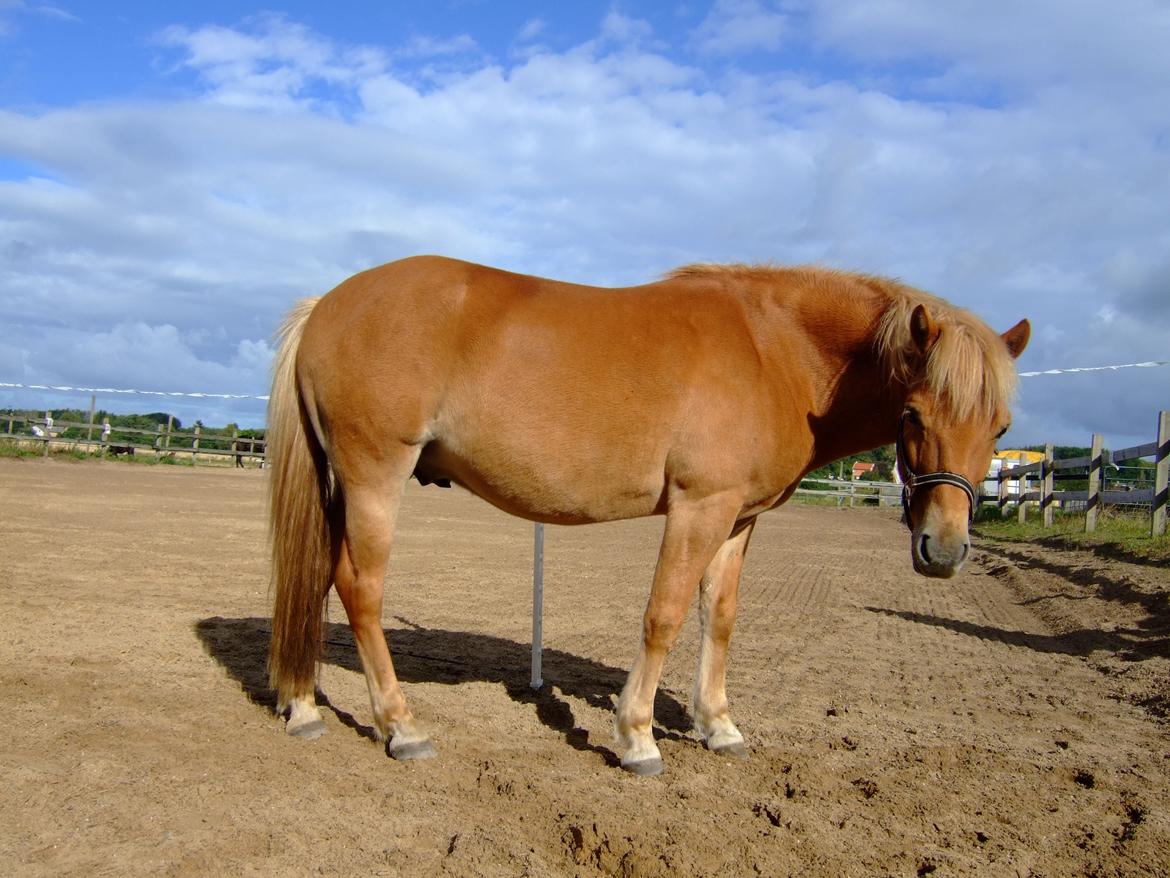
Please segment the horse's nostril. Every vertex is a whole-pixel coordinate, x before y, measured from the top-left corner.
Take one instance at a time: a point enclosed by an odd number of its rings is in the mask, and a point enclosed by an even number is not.
[[[920,552],[923,560],[928,564],[932,563],[928,548],[930,537],[924,534],[921,538],[920,543]]]
[[[967,558],[969,554],[970,550],[970,542],[965,542],[962,547],[962,550],[959,561],[960,564],[964,562]]]

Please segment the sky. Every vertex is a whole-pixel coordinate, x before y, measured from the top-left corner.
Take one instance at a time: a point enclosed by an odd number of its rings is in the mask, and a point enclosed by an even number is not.
[[[974,310],[1000,332],[1028,316],[1034,335],[1018,366],[1025,372],[1170,360],[1170,7],[1163,1],[715,0],[711,2],[301,2],[96,2],[0,0],[0,383],[261,395],[267,393],[273,331],[296,298],[323,293],[358,270],[416,253],[439,253],[519,271],[604,286],[641,283],[691,261],[812,263],[893,276]],[[1157,411],[1170,408],[1170,367],[1023,377],[1012,430],[1001,445],[1086,444],[1095,431],[1113,448],[1152,441]],[[187,423],[262,425],[264,401],[102,396],[97,406],[116,411],[170,411]],[[89,407],[89,394],[0,389],[0,407]]]

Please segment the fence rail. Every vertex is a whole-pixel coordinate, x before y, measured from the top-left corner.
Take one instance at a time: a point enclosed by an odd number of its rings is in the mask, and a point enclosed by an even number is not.
[[[902,485],[897,483],[865,480],[833,479],[822,479],[804,478],[795,492],[799,496],[819,497],[835,499],[838,506],[847,505],[851,507],[858,505],[899,506],[901,502]]]
[[[260,438],[240,436],[237,429],[228,435],[205,434],[198,425],[191,430],[175,430],[173,416],[153,430],[139,427],[114,427],[108,420],[83,422],[57,421],[47,412],[43,418],[30,418],[12,415],[4,417],[0,424],[4,429],[0,438],[41,445],[43,455],[47,456],[51,449],[97,449],[104,459],[108,454],[134,456],[139,452],[148,452],[158,458],[190,454],[193,463],[210,458],[234,458],[238,467],[253,461],[264,467],[266,459],[266,441]],[[62,435],[75,430],[75,436]]]
[[[1095,530],[1102,505],[1149,506],[1151,515],[1151,536],[1160,536],[1166,534],[1168,490],[1167,486],[1170,473],[1170,412],[1162,411],[1158,414],[1156,439],[1152,442],[1112,451],[1103,450],[1103,435],[1092,435],[1090,455],[1073,458],[1053,459],[1053,444],[1046,445],[1043,460],[1000,471],[996,474],[997,494],[980,498],[996,501],[1003,516],[1007,516],[1009,503],[1015,502],[1020,523],[1025,520],[1029,504],[1039,504],[1044,527],[1052,527],[1057,504],[1084,503],[1087,533]],[[1107,467],[1123,461],[1154,457],[1153,485],[1148,488],[1107,490]],[[1066,479],[1088,481],[1087,489],[1055,491],[1055,483]],[[1008,489],[1012,480],[1019,484],[1014,496]],[[1028,486],[1030,482],[1037,484],[1034,490]],[[1070,470],[1086,470],[1075,474]]]

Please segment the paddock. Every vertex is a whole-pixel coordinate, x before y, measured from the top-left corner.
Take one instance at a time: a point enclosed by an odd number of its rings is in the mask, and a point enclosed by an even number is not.
[[[365,684],[339,604],[332,602],[322,674],[327,735],[310,743],[285,735],[266,686],[267,621],[266,471],[0,459],[0,577],[7,600],[0,621],[0,672],[9,726],[0,755],[0,861],[9,875],[363,874],[372,875],[1161,875],[1170,873],[1170,608],[1170,570],[1045,548],[976,544],[973,558],[955,580],[928,580],[912,573],[905,530],[894,511],[790,505],[761,517],[745,569],[727,688],[752,756],[743,762],[706,753],[691,730],[686,712],[696,656],[696,620],[689,620],[666,664],[656,711],[656,735],[669,768],[658,778],[638,778],[620,770],[612,739],[612,705],[633,657],[644,602],[661,534],[661,518],[545,531],[544,689],[529,689],[533,528],[458,490],[409,485],[388,577],[383,622],[413,709],[433,733],[438,760],[398,764],[374,741]]]

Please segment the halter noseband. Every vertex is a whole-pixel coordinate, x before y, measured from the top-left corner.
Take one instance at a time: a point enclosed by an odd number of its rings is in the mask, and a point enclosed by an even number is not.
[[[978,503],[976,492],[970,481],[960,474],[948,471],[938,471],[919,475],[914,472],[905,456],[904,445],[904,428],[906,417],[905,412],[900,420],[896,448],[897,463],[904,477],[904,482],[902,494],[903,522],[913,531],[910,519],[910,508],[914,491],[920,488],[943,484],[959,488],[966,493],[969,503],[968,525],[973,521],[975,507]]]

